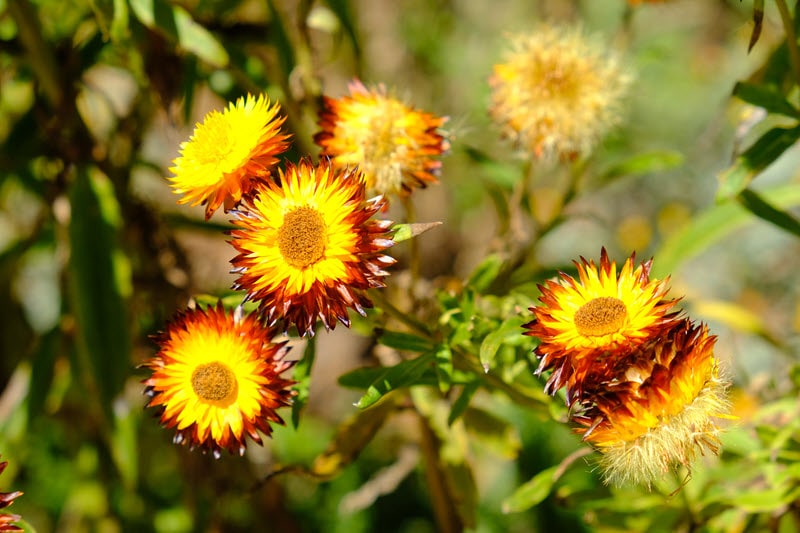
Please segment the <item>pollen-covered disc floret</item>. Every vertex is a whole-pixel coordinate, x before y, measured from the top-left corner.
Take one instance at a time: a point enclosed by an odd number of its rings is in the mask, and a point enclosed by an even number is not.
[[[289,163],[276,181],[267,183],[237,211],[231,243],[239,253],[231,262],[240,275],[233,287],[247,291],[249,298],[259,303],[259,308],[270,325],[282,320],[284,331],[294,323],[301,335],[313,334],[317,319],[321,320],[326,329],[334,329],[337,320],[349,327],[348,307],[362,314],[372,305],[364,290],[384,286],[385,269],[396,261],[382,252],[395,243],[391,239],[391,222],[372,220],[372,216],[382,208],[384,201],[381,196],[366,201],[364,182],[356,169],[334,169],[328,161],[323,160],[316,166],[306,159],[295,165]]]
[[[0,513],[0,532],[20,532],[24,530],[13,523],[18,522],[21,518],[19,515],[6,513]],[[0,509],[3,509],[11,505],[15,499],[24,493],[17,491],[4,493],[0,491]],[[4,471],[8,463],[5,461],[0,463],[0,475]]]
[[[313,139],[322,149],[321,156],[330,158],[335,167],[342,168],[359,166],[366,181],[368,194],[408,194],[416,187],[424,187],[429,183],[435,183],[441,167],[440,156],[449,149],[449,142],[441,129],[447,119],[417,110],[390,96],[382,85],[374,89],[368,89],[357,79],[349,85],[350,95],[337,99],[324,97],[319,123],[322,130]]]
[[[230,104],[222,113],[215,110],[208,113],[202,123],[197,124],[190,140],[181,144],[181,155],[174,161],[170,171],[175,175],[169,179],[175,193],[183,195],[178,203],[206,204],[205,217],[209,218],[223,202],[227,211],[233,207],[261,181],[269,176],[278,161],[277,156],[287,150],[289,136],[280,132],[280,127],[286,118],[278,117],[279,107],[277,103],[271,106],[268,97],[247,95]]]
[[[616,55],[600,43],[585,37],[580,29],[542,26],[531,34],[515,36],[512,40],[512,50],[505,62],[495,65],[489,81],[492,90],[489,114],[503,129],[504,134],[515,142],[517,146],[539,158],[569,160],[588,154],[608,131],[621,121],[621,101],[630,83],[630,77],[624,72]]]
[[[152,375],[142,382],[146,385],[145,394],[151,398],[147,407],[160,407],[160,422],[167,428],[176,428],[175,442],[201,448],[219,457],[221,449],[226,449],[231,453],[244,454],[247,436],[257,443],[262,443],[259,431],[267,436],[271,434],[270,422],[284,424],[276,409],[290,404],[293,392],[290,388],[293,382],[280,376],[295,363],[283,360],[288,350],[284,342],[272,343],[273,330],[264,327],[255,315],[240,316],[238,312],[229,313],[219,304],[215,307],[191,309],[178,314],[157,339],[161,351],[143,365],[152,370]]]
[[[696,326],[684,318],[662,335],[654,338],[627,353],[614,354],[616,363],[610,376],[588,380],[583,387],[584,394],[573,419],[580,424],[584,440],[594,445],[602,454],[600,461],[605,481],[615,484],[635,483],[648,485],[680,464],[689,468],[696,455],[705,451],[717,453],[719,445],[717,418],[725,417],[729,408],[724,380],[720,379],[718,362],[713,351],[716,338],[709,334],[706,325]]]
[[[634,267],[635,255],[628,258],[618,273],[616,263],[609,260],[607,253],[603,248],[599,266],[583,258],[581,263],[576,262],[578,280],[562,272],[558,281],[550,280],[539,286],[541,305],[530,307],[536,318],[525,326],[527,335],[537,337],[540,342],[534,353],[541,359],[536,373],[553,370],[545,389],[552,394],[562,387],[567,386],[567,401],[570,405],[581,393],[581,385],[588,374],[605,372],[609,363],[609,352],[631,349],[662,331],[677,320],[676,313],[669,312],[677,300],[665,298],[668,291],[667,280],[649,280],[651,260]]]

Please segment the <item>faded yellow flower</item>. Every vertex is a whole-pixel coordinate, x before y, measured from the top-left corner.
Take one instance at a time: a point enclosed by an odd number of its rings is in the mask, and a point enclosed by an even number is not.
[[[495,65],[489,80],[492,91],[489,115],[503,128],[503,132],[519,147],[542,159],[572,160],[577,157],[588,155],[607,132],[621,121],[621,104],[631,79],[621,66],[618,56],[595,39],[586,38],[580,29],[543,26],[528,35],[519,35],[512,38],[512,50],[506,61]]]

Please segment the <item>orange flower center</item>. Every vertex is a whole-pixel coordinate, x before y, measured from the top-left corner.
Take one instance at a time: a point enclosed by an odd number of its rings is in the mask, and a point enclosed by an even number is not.
[[[192,374],[191,379],[192,388],[197,395],[202,399],[210,402],[221,403],[230,403],[235,400],[238,389],[238,384],[235,376],[232,370],[224,364],[219,362],[213,362],[208,364],[198,366]]]
[[[288,264],[294,267],[302,269],[314,264],[323,257],[326,247],[327,240],[325,223],[320,213],[311,207],[305,206],[294,210],[284,216],[284,221],[278,232],[278,247],[281,254]]]
[[[614,297],[600,297],[591,300],[579,308],[573,319],[577,330],[582,336],[595,337],[607,335],[619,331],[625,324],[627,317],[627,310],[624,302]]]

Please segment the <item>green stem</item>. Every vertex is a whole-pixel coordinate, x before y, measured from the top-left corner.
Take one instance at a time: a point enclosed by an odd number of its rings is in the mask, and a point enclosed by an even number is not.
[[[788,50],[792,69],[796,84],[800,85],[800,49],[798,49],[797,35],[795,31],[794,21],[785,0],[776,0],[776,4],[780,13],[782,22],[786,36]]]
[[[371,293],[372,298],[383,311],[395,318],[404,324],[415,333],[432,341],[436,342],[433,334],[426,325],[412,316],[402,311],[391,303],[379,289]]]

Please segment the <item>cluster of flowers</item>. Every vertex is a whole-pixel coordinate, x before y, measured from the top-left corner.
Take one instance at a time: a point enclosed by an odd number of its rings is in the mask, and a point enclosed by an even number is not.
[[[439,129],[447,120],[412,108],[389,95],[382,86],[370,90],[357,81],[350,84],[350,95],[340,99],[324,98],[315,142],[322,148],[318,164],[305,157],[296,163],[285,161],[281,169],[279,156],[289,149],[289,136],[280,132],[284,119],[264,95],[241,97],[222,112],[212,111],[197,126],[170,170],[172,190],[181,196],[179,202],[205,206],[205,216],[208,220],[220,206],[233,215],[230,243],[238,254],[231,261],[236,278],[232,288],[244,291],[244,299],[258,304],[254,313],[245,314],[241,306],[229,312],[221,305],[181,310],[156,339],[161,350],[143,365],[153,372],[144,382],[149,407],[159,407],[161,424],[176,429],[174,440],[220,456],[223,449],[243,455],[247,437],[261,444],[260,433],[271,435],[270,423],[284,423],[275,409],[291,404],[293,382],[280,376],[294,364],[286,360],[287,342],[272,342],[278,330],[286,334],[293,325],[301,336],[313,335],[318,323],[332,331],[338,321],[349,327],[349,308],[363,315],[372,304],[365,291],[385,286],[386,269],[396,261],[383,252],[394,244],[392,222],[372,218],[387,207],[387,194],[408,195],[415,188],[436,181],[441,162],[436,158],[448,149],[448,141]]]
[[[680,464],[688,469],[698,452],[718,450],[718,418],[725,417],[728,407],[725,381],[720,377],[719,364],[713,350],[716,339],[704,324],[697,325],[680,311],[671,311],[678,300],[667,298],[667,280],[650,280],[651,259],[634,268],[634,255],[627,259],[620,271],[603,248],[599,265],[582,258],[577,264],[578,280],[564,273],[540,287],[542,305],[530,307],[536,318],[526,325],[525,334],[540,339],[535,353],[541,361],[536,373],[551,372],[545,386],[546,393],[554,394],[563,388],[571,416],[583,438],[601,452],[600,464],[606,481],[615,484],[635,483],[649,485]]]

